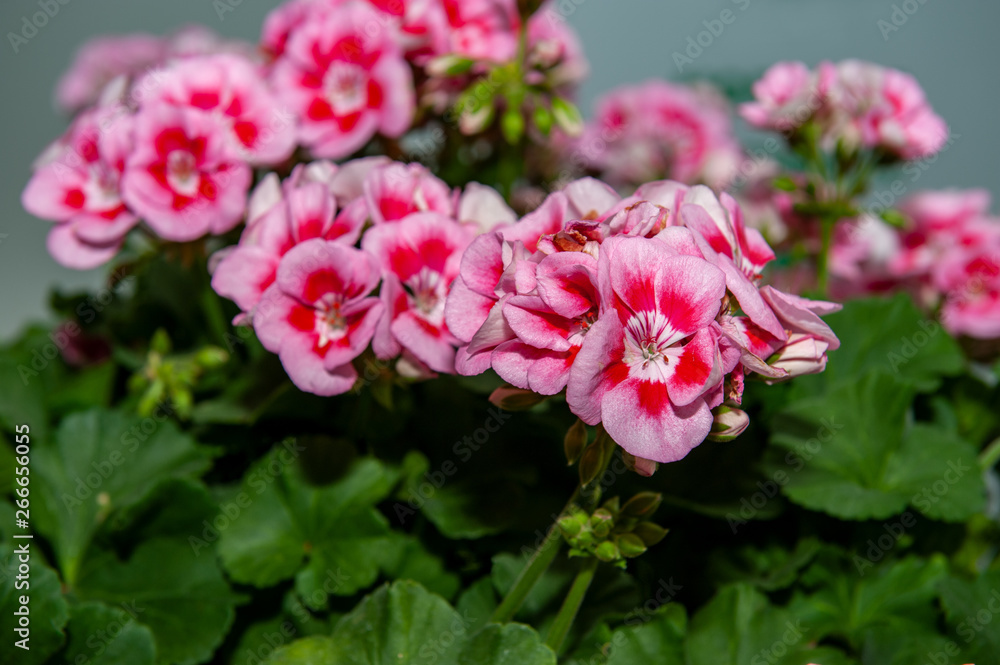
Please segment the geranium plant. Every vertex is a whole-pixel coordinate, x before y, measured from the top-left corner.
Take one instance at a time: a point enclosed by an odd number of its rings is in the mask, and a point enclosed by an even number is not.
[[[0,603],[7,618],[30,606],[30,629],[0,645],[4,662],[144,665],[178,663],[547,665],[551,664],[914,665],[1000,662],[998,530],[1000,228],[982,191],[918,192],[894,209],[870,204],[880,174],[936,154],[947,142],[947,128],[910,75],[868,63],[778,63],[749,89],[738,114],[785,150],[774,163],[745,156],[733,130],[733,103],[711,86],[649,81],[609,92],[586,124],[572,101],[587,68],[576,36],[548,3],[507,0],[290,0],[269,13],[258,45],[227,41],[203,29],[99,39],[85,46],[58,86],[57,102],[72,116],[67,131],[39,157],[22,197],[25,209],[52,224],[47,247],[56,261],[73,268],[107,267],[108,286],[97,294],[54,293],[57,327],[31,327],[0,353],[4,559]],[[30,565],[17,553],[31,534]]]

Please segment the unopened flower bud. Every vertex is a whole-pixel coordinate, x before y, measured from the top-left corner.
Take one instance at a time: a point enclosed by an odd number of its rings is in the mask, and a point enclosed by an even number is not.
[[[731,441],[741,434],[749,425],[749,417],[747,413],[737,408],[725,405],[721,405],[713,410],[714,420],[711,431],[708,438],[714,441],[723,442]]]
[[[648,521],[637,524],[633,530],[632,533],[639,537],[648,548],[660,542],[667,534],[668,530],[654,523]]]
[[[606,562],[616,561],[621,558],[621,554],[616,544],[610,541],[604,541],[594,551],[595,556],[600,560]]]
[[[826,352],[829,345],[826,341],[809,335],[798,333],[789,334],[788,342],[769,359],[770,366],[787,371],[787,378],[822,372],[825,368],[827,360]]]
[[[622,555],[628,558],[637,557],[646,551],[647,547],[642,539],[633,533],[626,533],[617,537],[616,542],[618,548]]]
[[[626,517],[637,518],[647,517],[653,514],[658,508],[662,501],[662,494],[653,492],[643,492],[636,495],[622,506],[622,515]]]
[[[489,400],[492,404],[506,411],[522,411],[530,409],[548,398],[532,391],[518,388],[508,385],[499,387],[490,395]]]

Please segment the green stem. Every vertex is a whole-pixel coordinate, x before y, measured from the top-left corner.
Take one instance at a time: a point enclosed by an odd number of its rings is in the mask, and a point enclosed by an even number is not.
[[[563,540],[557,525],[553,524],[550,528],[543,542],[530,559],[525,567],[518,576],[513,586],[491,617],[491,622],[502,623],[511,621],[513,617],[523,604],[531,590],[541,577],[552,564],[561,548]]]
[[[1000,438],[997,438],[984,449],[980,454],[978,460],[981,469],[987,470],[993,467],[1000,459]]]
[[[596,572],[599,561],[595,558],[588,558],[583,564],[574,581],[547,635],[546,643],[554,652],[558,653],[573,623]]]

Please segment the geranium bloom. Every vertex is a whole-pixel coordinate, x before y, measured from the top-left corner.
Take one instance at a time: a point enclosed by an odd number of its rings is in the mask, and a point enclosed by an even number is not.
[[[447,20],[441,0],[367,0],[368,4],[381,12],[379,27],[388,27],[398,32],[407,57],[419,60],[424,56],[445,51],[447,41]],[[262,33],[262,45],[267,52],[276,57],[284,54],[290,36],[308,22],[316,20],[338,7],[353,0],[291,0],[274,9],[265,20]]]
[[[933,112],[916,80],[900,71],[857,60],[846,60],[839,63],[824,62],[810,72],[803,63],[787,62],[773,65],[753,87],[755,100],[740,106],[740,114],[753,126],[794,135],[806,122],[813,122],[819,131],[821,146],[830,151],[838,145],[849,150],[863,147],[877,150],[887,156],[899,159],[914,159],[930,156],[942,148],[949,133],[942,119]]]
[[[411,214],[397,223],[373,227],[364,235],[362,247],[378,258],[383,271],[382,299],[386,306],[386,315],[376,334],[373,349],[380,358],[394,358],[404,349],[433,371],[454,373],[455,349],[460,342],[450,332],[445,323],[445,302],[451,284],[458,275],[462,253],[474,236],[475,230],[438,213],[428,212]]]
[[[705,439],[711,429],[713,417],[704,396],[723,379],[717,335],[712,325],[719,313],[726,290],[725,274],[704,260],[675,254],[665,245],[640,238],[610,238],[602,244],[600,261],[607,278],[602,281],[602,313],[585,338],[570,375],[567,396],[571,410],[589,424],[603,423],[610,436],[631,455],[659,462],[677,461]]]
[[[290,155],[295,143],[295,122],[291,112],[280,107],[261,75],[257,66],[244,58],[230,53],[188,58],[180,61],[165,71],[154,72],[137,84],[144,89],[143,104],[167,103],[172,105],[199,109],[214,114],[226,130],[226,136],[234,150],[252,164],[273,164],[284,160]]]
[[[251,178],[250,168],[235,152],[226,139],[226,129],[212,114],[196,109],[159,104],[142,109],[135,117],[134,147],[127,161],[122,183],[122,196],[129,206],[162,238],[180,242],[193,240],[207,233],[219,234],[228,231],[240,221],[246,206],[246,196]]]
[[[251,314],[264,292],[275,280],[281,258],[295,245],[314,238],[339,241],[346,245],[353,245],[358,239],[361,227],[345,225],[340,217],[335,217],[336,202],[327,185],[317,182],[306,182],[300,186],[288,188],[280,201],[245,230],[239,245],[223,257],[213,273],[212,286],[216,292],[235,301],[245,313]]]
[[[61,77],[56,90],[56,101],[64,111],[74,111],[96,103],[106,85],[119,76],[137,74],[161,61],[166,54],[167,46],[164,38],[148,34],[137,33],[128,35],[100,37],[87,42],[77,52],[70,67]]]
[[[544,257],[535,270],[536,295],[512,295],[502,306],[504,318],[517,338],[500,344],[492,353],[491,361],[494,368],[503,379],[516,386],[546,395],[558,394],[566,387],[573,364],[588,331],[597,318],[600,305],[597,282],[597,260],[583,252],[562,252]]]
[[[414,111],[414,96],[412,76],[403,56],[394,30],[380,27],[382,18],[379,12],[366,4],[351,2],[303,23],[289,37],[285,51],[275,64],[272,77],[278,97],[289,102],[300,116],[299,138],[316,156],[335,158],[343,157],[357,151],[377,133],[398,138],[410,125]]]
[[[137,217],[124,205],[120,192],[120,179],[125,166],[125,160],[132,150],[132,117],[119,107],[107,107],[85,112],[75,121],[66,134],[46,151],[22,195],[22,203],[29,212],[39,217],[58,222],[49,234],[48,249],[58,262],[69,267],[80,269],[93,268],[111,259],[120,247],[124,237],[137,222]]]
[[[364,197],[369,218],[376,224],[401,220],[413,212],[423,212],[432,211],[451,216],[454,212],[456,198],[446,184],[421,165],[416,163],[406,164],[394,162],[372,171],[365,179],[363,185]]]
[[[740,148],[734,137],[725,103],[719,95],[707,89],[693,89],[656,79],[637,85],[623,86],[604,95],[598,102],[596,115],[572,149],[584,159],[588,166],[614,185],[634,187],[651,180],[665,178],[691,184],[702,182],[722,188],[734,174],[741,158]]]
[[[259,304],[253,321],[258,337],[265,348],[278,354],[290,378],[302,390],[320,395],[334,395],[350,390],[358,375],[351,362],[368,346],[384,307],[378,298],[369,295],[379,282],[379,269],[375,258],[366,252],[315,237],[291,249],[280,265],[275,283],[268,288]]]
[[[505,62],[513,59],[517,48],[517,32],[521,23],[514,0],[443,0],[449,26],[449,52],[479,60],[489,60],[497,62]]]

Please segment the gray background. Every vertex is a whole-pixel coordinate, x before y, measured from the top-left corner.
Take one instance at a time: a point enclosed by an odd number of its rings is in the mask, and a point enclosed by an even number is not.
[[[994,0],[801,0],[562,0],[557,6],[579,33],[591,64],[591,77],[582,89],[581,107],[588,113],[594,97],[615,85],[659,76],[674,79],[702,75],[749,81],[777,59],[801,59],[811,65],[823,59],[861,58],[909,71],[918,77],[935,109],[946,119],[957,139],[913,184],[906,178],[907,187],[985,187],[1000,194],[997,156],[1000,152],[1000,135],[995,126],[1000,89],[997,67],[1000,62],[1000,4]],[[276,0],[220,0],[236,7],[220,16],[210,0],[61,0],[58,13],[15,55],[7,34],[20,31],[23,18],[39,11],[38,0],[0,0],[0,80],[4,86],[0,118],[3,152],[0,179],[0,338],[8,337],[28,320],[44,318],[48,290],[54,286],[97,286],[103,271],[76,272],[59,267],[47,254],[43,243],[50,224],[32,218],[20,208],[19,195],[27,180],[32,159],[65,128],[65,120],[52,109],[52,89],[80,43],[97,34],[136,31],[165,33],[187,23],[200,22],[227,36],[254,39],[268,10],[277,4]],[[673,56],[727,8],[736,18],[683,72],[678,72]],[[883,36],[878,20],[890,21],[894,4],[912,12],[900,29]]]

